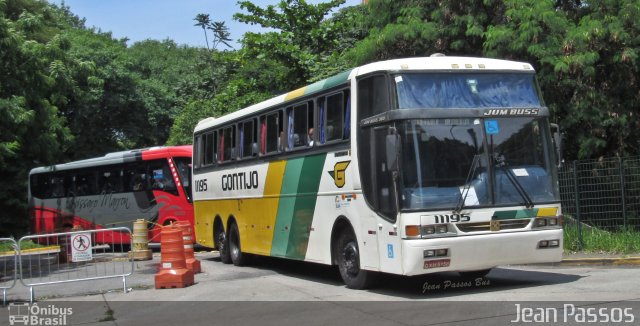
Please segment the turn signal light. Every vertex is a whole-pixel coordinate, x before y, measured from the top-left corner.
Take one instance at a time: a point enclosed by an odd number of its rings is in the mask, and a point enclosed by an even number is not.
[[[434,225],[405,225],[405,236],[409,238],[426,238],[433,237],[451,236],[456,235],[449,233],[449,228],[447,224],[438,224]]]
[[[417,225],[409,225],[405,226],[405,233],[407,237],[419,237],[420,235],[420,227]]]

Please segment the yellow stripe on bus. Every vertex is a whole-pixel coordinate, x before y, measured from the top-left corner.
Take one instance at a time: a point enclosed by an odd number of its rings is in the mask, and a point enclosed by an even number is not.
[[[306,86],[290,92],[286,94],[285,99],[285,101],[287,101],[303,96],[306,88]]]
[[[547,217],[556,216],[557,214],[557,208],[553,207],[549,207],[547,208],[539,208],[537,214],[538,217]]]
[[[241,206],[241,216],[237,216],[239,227],[245,227],[245,233],[249,236],[241,237],[241,245],[244,251],[251,253],[266,255],[270,254],[271,250],[273,235],[277,214],[282,181],[286,164],[286,160],[270,162],[265,182],[263,198],[257,199],[244,200]]]
[[[270,254],[282,183],[286,162],[285,160],[270,162],[265,182],[263,197],[259,198],[196,201],[194,205],[196,209],[195,219],[196,225],[196,237],[200,243],[210,247],[214,247],[213,230],[213,222],[216,214],[220,214],[226,229],[229,216],[235,216],[241,236],[241,247],[244,252],[266,255]]]

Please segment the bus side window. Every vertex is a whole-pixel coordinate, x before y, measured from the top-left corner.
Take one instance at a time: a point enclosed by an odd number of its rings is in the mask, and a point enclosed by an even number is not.
[[[255,137],[256,132],[255,119],[250,120],[239,124],[240,128],[240,143],[239,147],[241,152],[240,153],[240,158],[247,158],[255,156],[258,154],[257,145]]]
[[[202,135],[198,135],[194,137],[193,151],[192,149],[193,156],[192,160],[194,166],[193,167],[197,169],[201,166],[201,162],[200,158],[202,155],[202,144],[201,146],[202,140]]]
[[[82,196],[97,195],[99,192],[97,188],[97,183],[96,176],[97,178],[97,173],[93,171],[86,170],[84,171],[78,171],[75,176],[75,191],[77,196]]]
[[[164,160],[155,160],[149,162],[149,174],[151,177],[151,190],[160,190],[171,193],[175,195],[178,195],[176,186],[167,162]]]
[[[108,167],[99,170],[98,174],[99,178],[98,183],[98,188],[100,189],[100,193],[107,194],[109,193],[120,192],[122,191],[121,169],[117,167]]]
[[[49,182],[49,196],[47,197],[55,198],[64,197],[66,194],[64,180],[64,176],[62,175],[50,175]]]
[[[214,132],[210,132],[204,135],[204,162],[203,162],[205,166],[212,165],[214,162],[215,143],[214,138]]]
[[[124,182],[126,192],[134,191],[140,191],[149,190],[149,178],[146,169],[146,165],[140,164],[133,164],[125,167],[124,170]]]
[[[265,125],[266,129],[265,136],[264,153],[267,154],[277,152],[281,146],[281,139],[280,135],[281,131],[279,120],[279,116],[281,115],[281,111],[267,115],[265,118]]]
[[[220,154],[219,156],[220,162],[225,162],[236,159],[236,140],[235,135],[236,127],[234,124],[233,126],[224,128],[222,131],[219,144]]]
[[[259,146],[259,155],[263,155],[266,154],[266,137],[267,133],[266,120],[266,116],[260,116],[258,120],[259,122],[258,140]]]
[[[326,121],[324,130],[324,134],[321,135],[322,143],[329,142],[336,140],[342,140],[343,138],[344,123],[343,119],[344,115],[344,108],[343,93],[337,93],[326,98]]]
[[[344,93],[346,98],[345,101],[344,124],[343,131],[343,139],[349,139],[350,137],[351,125],[350,126],[351,112],[351,97],[349,92],[348,91]]]
[[[288,149],[308,146],[313,145],[313,108],[311,102],[298,105],[292,108],[288,108],[287,110],[289,118],[288,121],[288,145],[289,143]]]
[[[30,177],[30,190],[32,194],[32,196],[37,198],[42,199],[46,198],[45,195],[48,182],[46,180],[46,174],[32,174]]]
[[[377,75],[368,77],[358,82],[358,119],[360,120],[388,111],[390,107],[389,97],[386,76],[382,75]]]
[[[218,139],[218,145],[217,147],[219,150],[217,157],[217,160],[220,164],[220,162],[224,162],[225,158],[225,153],[224,148],[226,135],[225,134],[222,130],[219,130],[215,132],[220,135]]]

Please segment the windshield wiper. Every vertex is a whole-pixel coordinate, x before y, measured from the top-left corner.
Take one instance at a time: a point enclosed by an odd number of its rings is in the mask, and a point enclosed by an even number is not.
[[[452,213],[460,213],[464,207],[464,204],[471,187],[470,183],[474,173],[476,166],[480,160],[480,155],[475,154],[472,161],[464,186],[462,190],[457,204]]]
[[[507,179],[511,182],[518,193],[522,198],[524,202],[526,208],[533,208],[534,204],[530,198],[526,191],[522,185],[517,179],[512,170],[506,167],[506,161],[503,155],[498,155],[494,157],[496,163],[496,167],[500,167],[504,172],[507,177]]]

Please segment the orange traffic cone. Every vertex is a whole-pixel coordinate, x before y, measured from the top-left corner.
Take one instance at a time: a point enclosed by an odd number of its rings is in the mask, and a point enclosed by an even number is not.
[[[200,261],[195,258],[194,251],[194,242],[192,238],[192,228],[190,223],[186,221],[179,221],[174,224],[179,227],[182,231],[183,242],[186,261],[187,268],[196,274],[201,272],[201,265]]]
[[[182,233],[181,229],[171,225],[162,228],[161,233],[161,263],[160,270],[155,276],[155,289],[168,288],[182,288],[194,284],[194,273],[186,267],[186,263],[183,245]]]

